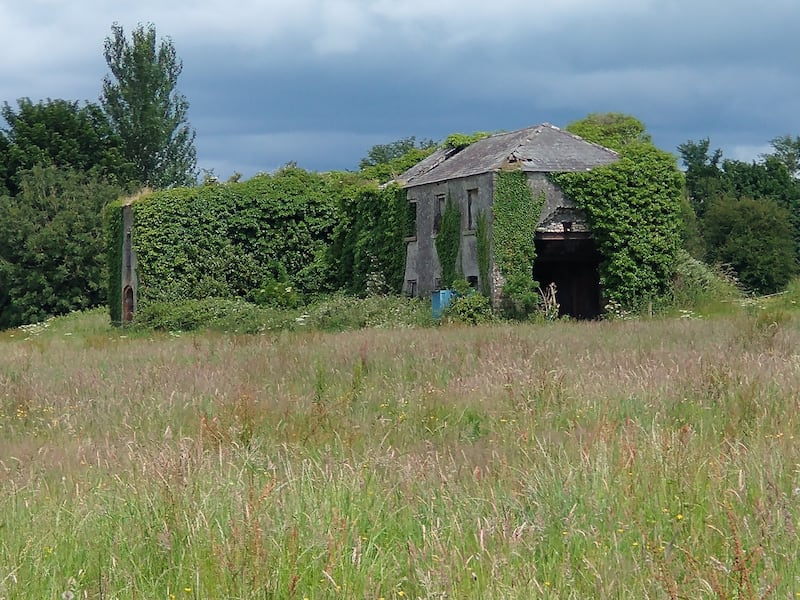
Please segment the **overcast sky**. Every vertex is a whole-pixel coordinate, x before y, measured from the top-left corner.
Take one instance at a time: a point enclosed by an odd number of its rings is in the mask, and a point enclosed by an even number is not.
[[[159,35],[171,38],[184,65],[178,88],[190,102],[189,120],[197,133],[198,165],[225,179],[236,170],[246,177],[293,161],[310,170],[354,169],[372,145],[410,136],[438,141],[454,132],[513,130],[547,121],[561,127],[592,112],[624,112],[642,119],[658,146],[673,153],[681,142],[709,137],[713,148],[723,148],[725,158],[756,159],[778,134],[800,135],[800,2],[796,0],[447,0],[140,0],[0,0],[0,39],[4,40],[0,65],[0,100],[14,104],[19,97],[98,101],[104,74],[103,41],[116,21],[129,33],[139,23],[154,23]]]

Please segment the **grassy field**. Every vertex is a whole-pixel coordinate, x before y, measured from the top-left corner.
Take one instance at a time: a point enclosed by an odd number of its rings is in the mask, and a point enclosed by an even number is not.
[[[138,333],[108,328],[104,313],[91,312],[54,320],[45,328],[0,332],[0,599],[389,598],[800,598],[800,316],[774,306],[714,318],[372,330],[339,333],[287,332],[262,335]]]

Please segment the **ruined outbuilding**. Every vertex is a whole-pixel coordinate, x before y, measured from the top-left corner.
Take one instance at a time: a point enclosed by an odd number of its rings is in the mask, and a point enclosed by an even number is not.
[[[503,170],[518,169],[525,173],[534,196],[543,196],[543,205],[537,225],[529,234],[535,238],[536,257],[532,275],[544,289],[554,282],[561,314],[582,318],[594,318],[601,313],[601,295],[598,267],[602,258],[593,239],[586,215],[547,176],[551,173],[584,171],[618,161],[618,153],[545,123],[530,128],[489,136],[462,148],[441,148],[402,175],[398,181],[404,188],[416,220],[415,235],[408,238],[404,292],[411,295],[427,295],[441,286],[441,267],[436,251],[435,240],[447,200],[457,203],[461,214],[461,242],[457,262],[466,279],[474,285],[490,290],[493,301],[499,300],[503,281],[492,259],[488,282],[482,282],[478,264],[476,232],[477,215],[486,215],[490,239],[492,228],[492,211],[497,173]]]

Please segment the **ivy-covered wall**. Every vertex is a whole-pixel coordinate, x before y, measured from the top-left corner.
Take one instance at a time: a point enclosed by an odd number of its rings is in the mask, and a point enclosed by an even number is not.
[[[418,282],[417,293],[423,296],[436,289],[445,286],[444,279],[448,276],[439,251],[441,244],[438,240],[442,234],[444,210],[437,209],[437,204],[446,205],[448,197],[459,216],[458,230],[459,234],[457,255],[454,260],[454,271],[457,277],[476,277],[481,280],[478,256],[478,242],[477,227],[478,219],[482,214],[491,221],[491,213],[494,173],[487,173],[436,183],[422,185],[406,189],[407,201],[416,205],[416,235],[407,242],[407,257],[405,275],[406,285],[405,290],[410,292],[409,281]],[[438,233],[435,226],[438,218],[439,225]],[[445,261],[450,264],[449,258]]]
[[[335,226],[330,247],[327,251],[327,263],[335,274],[337,287],[359,294],[367,292],[388,292],[399,293],[402,288],[406,257],[405,238],[412,233],[412,223],[405,191],[395,185],[383,187],[363,184],[340,196],[337,222]]]
[[[107,204],[103,212],[105,232],[106,256],[108,268],[108,298],[111,322],[115,324],[122,324],[122,269],[124,233],[122,208],[124,203],[121,199]]]
[[[143,197],[132,204],[134,226],[133,245],[138,261],[138,292],[140,302],[198,299],[210,296],[225,297],[247,297],[279,272],[291,273],[291,283],[304,290],[319,284],[309,272],[319,252],[326,246],[334,225],[336,181],[295,168],[286,168],[273,175],[260,175],[243,183],[217,184],[159,191]]]
[[[445,211],[442,216],[440,229],[435,241],[435,245],[441,268],[441,287],[445,289],[451,287],[455,279],[462,277],[460,265],[457,264],[462,237],[461,224],[461,212],[457,203],[453,202],[452,197],[448,195]]]
[[[535,231],[545,198],[543,193],[534,196],[529,184],[527,174],[519,170],[497,172],[495,183],[493,211],[493,250],[495,266],[503,279],[501,307],[511,317],[523,317],[534,310],[538,302],[538,284],[533,278],[533,265],[536,257],[535,238]]]
[[[673,156],[648,143],[632,143],[621,149],[619,162],[587,172],[552,174],[552,180],[587,214],[594,238],[604,258],[600,266],[600,279],[605,299],[627,309],[641,309],[646,302],[661,300],[669,290],[677,254],[680,247],[682,185],[683,179]]]
[[[148,193],[132,201],[133,225],[132,245],[136,260],[138,302],[179,301],[209,297],[239,297],[262,302],[278,281],[307,296],[340,288],[358,294],[370,291],[400,292],[405,262],[404,238],[409,232],[409,214],[404,192],[394,185],[382,188],[354,173],[313,173],[294,167],[286,167],[273,174],[262,174],[242,183],[210,184],[194,188],[179,188]],[[123,238],[122,202],[115,202],[106,210],[106,237],[110,269],[111,317],[116,324],[122,321],[121,279]]]

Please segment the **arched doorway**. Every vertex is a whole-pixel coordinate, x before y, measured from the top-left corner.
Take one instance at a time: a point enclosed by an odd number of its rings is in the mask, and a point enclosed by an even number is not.
[[[133,320],[134,312],[134,292],[132,286],[126,286],[123,291],[123,322],[128,323]]]

